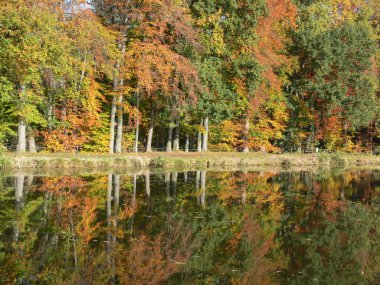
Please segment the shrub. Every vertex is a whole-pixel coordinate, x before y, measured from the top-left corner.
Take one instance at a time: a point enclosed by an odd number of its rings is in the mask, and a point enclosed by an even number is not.
[[[160,156],[150,162],[150,166],[155,168],[164,167],[168,164],[167,158],[166,160],[164,157]]]
[[[344,168],[344,167],[346,163],[344,158],[342,154],[340,153],[334,153],[336,154],[332,154],[330,158],[330,163],[331,167],[336,168]]]

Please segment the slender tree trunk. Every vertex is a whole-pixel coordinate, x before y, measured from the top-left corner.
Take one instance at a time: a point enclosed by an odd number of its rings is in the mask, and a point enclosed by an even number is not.
[[[152,141],[154,129],[153,122],[151,122],[149,128],[147,138],[147,145],[146,152],[152,152]]]
[[[149,127],[147,138],[147,143],[146,152],[151,152],[152,150],[152,141],[154,129],[154,112],[152,109],[151,116]]]
[[[18,137],[17,152],[26,152],[26,127],[24,118],[20,118],[19,120],[18,127]]]
[[[209,126],[209,120],[208,115],[204,120],[204,127],[205,129],[203,135],[203,143],[202,150],[207,152],[208,150],[208,142]]]
[[[179,126],[180,128],[179,123],[179,117],[177,117],[176,120],[175,134],[173,144],[173,150],[175,151],[179,151],[179,137],[180,133],[179,133],[180,131]]]
[[[190,141],[188,133],[186,136],[185,145],[185,152],[189,152],[189,147]]]
[[[200,131],[198,132],[197,141],[197,151],[200,152],[202,151],[202,132]],[[203,126],[203,118],[201,121],[201,126]]]
[[[26,152],[26,125],[25,118],[22,116],[19,117],[18,126],[18,135],[17,152]],[[21,85],[20,90],[19,88],[20,105],[23,105],[25,101],[25,97],[26,95],[25,93],[26,89],[24,85]]]
[[[249,118],[247,117],[245,121],[244,138],[244,145],[243,152],[248,153],[249,151],[249,131],[250,127]]]
[[[35,153],[37,152],[36,149],[35,139],[33,131],[30,129],[29,128],[28,142],[29,148],[29,152],[31,153]]]
[[[118,91],[118,87],[119,81],[117,73],[119,72],[120,68],[120,64],[121,63],[117,62],[115,67],[116,71],[115,72],[113,86],[113,90],[114,94],[113,95],[111,108],[110,121],[110,129],[109,148],[109,153],[112,154],[114,153],[115,138],[115,134],[116,114],[116,92]]]
[[[116,120],[115,122],[116,110],[116,96],[114,95],[113,97],[111,109],[110,122],[110,130],[109,149],[109,153],[112,154],[114,153],[115,135],[115,128]]]
[[[137,113],[136,122],[136,131],[135,135],[134,150],[135,153],[138,153],[138,149],[139,133],[139,124],[140,126],[139,118],[139,114]],[[139,103],[140,97],[139,99],[139,94],[137,91],[136,96],[137,101],[136,108],[137,106],[137,111],[138,113],[139,111]]]
[[[123,80],[122,76],[119,81],[120,94],[119,95],[118,100],[118,104],[117,108],[118,110],[117,114],[118,116],[117,131],[115,145],[115,152],[117,153],[121,153],[122,151],[122,146],[123,126],[123,97],[124,80]],[[126,47],[125,37],[123,37],[121,45],[121,51],[122,63],[124,58]]]
[[[123,105],[122,107],[123,100],[123,96],[124,95],[120,94],[117,101],[118,106],[117,107],[117,128],[115,144],[115,153],[121,153],[122,151],[122,145],[123,125]],[[120,87],[122,90],[123,86],[123,80],[120,80]]]
[[[173,130],[173,126],[174,122],[172,121],[171,120],[168,130],[168,135],[167,146],[166,150],[167,152],[171,152],[172,150],[172,140]]]

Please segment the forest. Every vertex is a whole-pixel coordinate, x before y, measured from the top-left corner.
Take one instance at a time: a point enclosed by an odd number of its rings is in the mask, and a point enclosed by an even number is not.
[[[116,0],[0,0],[0,151],[35,152],[75,152],[106,153],[170,151],[217,151],[306,152],[329,151],[380,153],[380,100],[379,77],[380,55],[380,1],[374,0]]]

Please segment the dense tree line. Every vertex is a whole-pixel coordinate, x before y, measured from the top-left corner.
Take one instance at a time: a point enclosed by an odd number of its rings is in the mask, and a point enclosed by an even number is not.
[[[314,151],[318,148],[330,151],[374,151],[379,143],[379,5],[375,0],[318,0],[302,1],[280,0],[142,0],[11,0],[0,2],[0,146],[21,152],[43,150],[55,152],[78,150],[82,151],[119,153],[125,151],[231,150],[292,151]]]

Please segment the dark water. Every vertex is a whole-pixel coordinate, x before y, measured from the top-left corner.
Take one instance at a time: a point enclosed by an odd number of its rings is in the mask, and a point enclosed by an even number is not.
[[[0,192],[0,283],[11,284],[380,284],[380,171],[365,171],[323,172],[208,172],[204,171],[181,173],[121,175],[110,174],[46,177],[21,175],[1,177]]]

